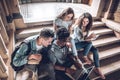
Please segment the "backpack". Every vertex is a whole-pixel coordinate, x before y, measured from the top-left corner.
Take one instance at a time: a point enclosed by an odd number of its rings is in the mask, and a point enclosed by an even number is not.
[[[11,55],[11,64],[10,62],[11,67],[15,70],[13,71],[19,71],[23,69],[24,67],[24,65],[18,67],[13,64],[13,60],[16,54],[16,53],[20,48],[23,43],[24,43],[29,46],[27,51],[28,55],[31,50],[31,47],[30,42],[21,42],[19,46],[18,44],[17,48],[16,46],[15,49]],[[26,53],[26,55],[27,55],[27,54]]]

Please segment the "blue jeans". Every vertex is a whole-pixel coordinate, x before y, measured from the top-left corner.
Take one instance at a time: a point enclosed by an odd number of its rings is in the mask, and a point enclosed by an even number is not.
[[[73,52],[76,53],[76,50],[82,49],[83,47],[84,50],[83,55],[86,56],[90,53],[89,52],[90,50],[93,54],[94,61],[95,67],[100,67],[99,58],[98,52],[97,48],[94,47],[92,43],[92,42],[83,41],[79,42],[77,42],[75,43],[73,39],[71,40],[73,47]],[[75,50],[75,48],[76,48],[76,49]]]

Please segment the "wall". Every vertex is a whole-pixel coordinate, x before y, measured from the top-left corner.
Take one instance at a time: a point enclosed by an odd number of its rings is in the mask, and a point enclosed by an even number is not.
[[[10,65],[11,59],[11,54],[13,50],[14,46],[15,41],[14,43],[15,36],[14,38],[15,25],[14,22],[15,21],[11,15],[14,13],[16,13],[17,10],[14,9],[14,11],[11,5],[11,3],[13,3],[16,1],[12,0],[0,0],[0,80],[14,80],[13,78],[14,74],[13,70]],[[15,8],[19,9],[18,8],[15,3]]]
[[[119,2],[116,10],[114,14],[114,21],[119,22],[120,22],[120,0],[119,1]]]

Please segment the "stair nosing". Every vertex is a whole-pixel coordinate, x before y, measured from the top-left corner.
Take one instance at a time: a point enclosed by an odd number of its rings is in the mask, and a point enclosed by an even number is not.
[[[104,29],[95,30],[91,30],[91,32],[95,32],[93,33],[101,35],[112,33],[113,31],[111,29],[105,28],[104,30],[108,30],[107,31],[103,31],[103,30]]]
[[[111,49],[106,49],[108,50],[100,51],[99,54],[99,60],[102,60],[113,56],[118,55],[120,54],[120,51],[115,51],[114,49],[114,53],[112,52],[113,53],[108,55],[105,53]],[[93,61],[92,55],[93,57],[93,54],[89,55],[92,57],[90,57]],[[100,55],[105,54],[107,55],[102,56]],[[116,47],[114,48],[115,49],[116,49]],[[119,48],[118,46],[117,48]],[[113,48],[112,48],[112,49],[113,49]]]
[[[118,70],[120,70],[120,66],[119,68],[120,65],[117,65],[117,66],[118,67],[113,70],[112,68],[112,70],[110,68],[110,67],[107,66],[111,66],[114,67],[115,66],[116,67],[115,63],[116,64],[120,63],[120,59],[119,61],[113,63],[106,66],[107,68],[109,68],[109,71],[110,70],[112,71],[106,72],[102,73],[105,75],[107,75]],[[92,80],[94,80],[100,78],[100,76],[95,77],[97,76],[93,77]],[[102,70],[106,68],[105,67],[104,65],[103,67],[101,67],[102,72],[106,70]]]
[[[115,39],[112,40],[107,42],[96,44],[94,43],[98,43],[94,41],[92,42],[95,47],[98,47],[110,44],[117,42],[120,42],[120,40],[115,37],[111,37]],[[105,38],[103,40],[105,41],[109,38]],[[95,41],[101,42],[99,41],[103,39],[101,39]]]
[[[93,23],[92,28],[103,26],[106,26],[106,24],[101,21],[96,21],[94,22]]]

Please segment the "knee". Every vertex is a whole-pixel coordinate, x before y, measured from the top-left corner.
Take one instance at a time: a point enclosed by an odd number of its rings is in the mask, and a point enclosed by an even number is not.
[[[97,52],[98,52],[98,49],[96,48],[92,49]]]
[[[87,44],[91,46],[93,46],[92,42],[88,42]]]
[[[91,51],[98,52],[98,49],[97,48],[93,46],[91,49]]]

